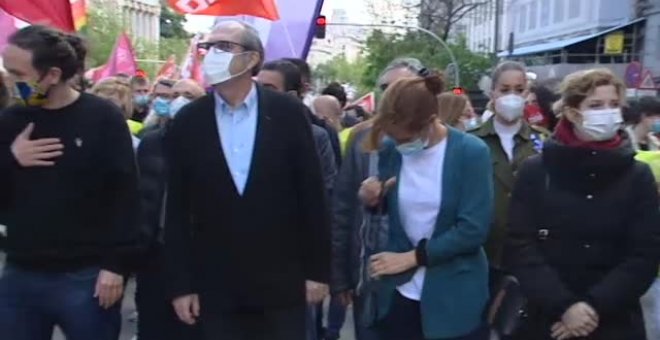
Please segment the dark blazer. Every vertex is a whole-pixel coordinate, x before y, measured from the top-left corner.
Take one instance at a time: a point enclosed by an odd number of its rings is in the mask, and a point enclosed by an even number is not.
[[[509,235],[506,249],[506,264],[519,280],[529,302],[528,330],[525,339],[550,339],[550,328],[572,304],[581,301],[589,303],[600,316],[600,327],[587,339],[641,339],[635,335],[642,330],[639,300],[657,276],[660,245],[660,219],[655,181],[647,165],[635,161],[633,149],[625,145],[613,150],[596,150],[565,146],[552,139],[545,143],[542,156],[535,156],[527,160],[520,169],[511,202]]]
[[[169,128],[166,138],[169,177],[168,184],[167,215],[165,230],[165,251],[172,297],[193,293],[200,294],[201,304],[205,310],[244,311],[262,311],[266,309],[305,305],[305,280],[328,283],[329,279],[330,256],[329,221],[320,166],[310,126],[305,117],[304,105],[292,97],[258,87],[258,118],[255,145],[248,181],[243,196],[238,194],[228,168],[219,139],[215,115],[215,100],[213,95],[207,95],[184,107]]]

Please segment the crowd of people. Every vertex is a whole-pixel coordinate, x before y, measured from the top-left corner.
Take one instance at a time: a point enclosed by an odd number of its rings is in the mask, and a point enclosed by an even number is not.
[[[393,60],[378,77],[379,102],[374,114],[350,104],[343,86],[333,82],[313,96],[311,69],[303,59],[266,60],[258,31],[245,23],[230,21],[218,24],[199,47],[206,50],[202,66],[208,89],[192,80],[151,79],[121,74],[101,80],[86,90],[81,81],[87,49],[81,39],[42,25],[27,26],[13,34],[3,55],[4,69],[0,96],[0,223],[7,226],[2,245],[8,258],[0,276],[0,337],[13,340],[50,340],[56,325],[71,340],[118,340],[121,328],[121,304],[128,279],[136,278],[137,340],[339,340],[348,307],[352,305],[356,340],[548,340],[552,339],[625,340],[660,339],[660,262],[660,99],[651,96],[627,102],[625,85],[608,69],[583,70],[566,77],[558,89],[530,78],[524,65],[508,60],[494,66],[488,106],[478,113],[467,95],[445,90],[444,77],[411,57]]]

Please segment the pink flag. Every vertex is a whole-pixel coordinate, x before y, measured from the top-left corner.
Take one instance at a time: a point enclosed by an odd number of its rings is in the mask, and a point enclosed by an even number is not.
[[[0,9],[0,52],[3,51],[7,44],[8,39],[17,29],[16,19],[12,16],[5,12],[4,10]]]
[[[118,39],[112,54],[107,62],[104,66],[100,67],[98,71],[93,74],[93,81],[96,82],[104,78],[116,75],[116,74],[121,73],[131,76],[135,75],[138,68],[132,44],[130,39],[127,34],[123,33]]]
[[[202,40],[202,36],[198,34],[191,39],[191,41],[188,52],[182,64],[181,69],[181,79],[193,79],[201,85],[204,86],[205,82],[203,76],[201,65],[203,54],[198,48],[197,45]]]
[[[357,105],[363,107],[364,110],[370,113],[374,113],[375,111],[375,94],[374,92],[370,92],[352,103],[352,105]]]

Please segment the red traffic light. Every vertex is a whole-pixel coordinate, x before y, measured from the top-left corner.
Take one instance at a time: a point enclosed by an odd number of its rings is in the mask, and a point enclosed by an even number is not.
[[[452,90],[453,94],[458,95],[464,95],[465,93],[464,89],[461,87],[454,87]]]
[[[327,23],[326,16],[322,15],[319,15],[316,20],[316,24],[319,26],[325,26]]]

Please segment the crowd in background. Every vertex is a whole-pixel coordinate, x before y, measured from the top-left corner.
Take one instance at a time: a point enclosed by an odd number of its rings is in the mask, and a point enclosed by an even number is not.
[[[427,340],[542,339],[640,340],[660,338],[660,285],[656,283],[660,252],[660,100],[654,96],[627,100],[623,82],[607,69],[584,70],[566,77],[557,89],[531,79],[523,64],[507,60],[493,67],[490,100],[483,112],[476,112],[468,95],[445,90],[444,77],[411,57],[393,60],[379,75],[377,87],[382,93],[375,113],[351,104],[343,85],[335,82],[313,92],[311,69],[303,59],[265,61],[258,34],[246,24],[231,22],[216,27],[205,44],[204,72],[210,88],[191,80],[157,79],[119,74],[92,84],[83,84],[85,49],[80,39],[43,26],[29,26],[12,35],[3,57],[7,72],[0,80],[0,223],[8,226],[3,245],[9,258],[0,280],[0,335],[16,340],[50,339],[55,324],[71,339],[118,339],[121,301],[127,278],[136,277],[137,340],[190,339],[276,339],[339,340],[348,307],[352,305],[357,340]]]

